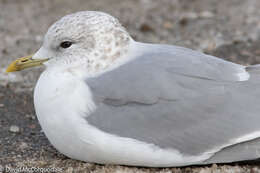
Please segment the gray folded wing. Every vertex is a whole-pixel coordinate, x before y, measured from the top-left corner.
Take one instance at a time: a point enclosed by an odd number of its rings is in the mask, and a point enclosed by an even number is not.
[[[114,134],[123,137],[133,138],[145,142],[154,144],[162,148],[172,148],[176,149],[185,155],[199,155],[205,152],[218,148],[221,153],[220,149],[234,144],[231,142],[243,136],[251,134],[260,130],[260,118],[259,114],[260,110],[260,88],[260,78],[259,74],[250,73],[250,79],[246,81],[242,81],[238,74],[247,73],[244,66],[225,61],[217,58],[192,51],[184,48],[169,46],[165,46],[147,45],[143,54],[130,62],[100,76],[86,79],[97,105],[97,110],[86,118],[89,123],[106,132]],[[257,151],[259,151],[260,145],[250,150],[251,153],[256,153],[249,159],[254,159],[258,157]],[[240,156],[234,156],[232,161],[244,159]],[[219,160],[226,160],[220,156]],[[252,138],[257,138],[260,136],[255,136]],[[245,141],[250,140],[245,138]]]

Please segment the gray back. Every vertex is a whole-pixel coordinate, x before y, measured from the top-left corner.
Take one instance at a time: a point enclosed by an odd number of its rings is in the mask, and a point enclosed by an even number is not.
[[[208,150],[228,144],[231,140],[256,131],[260,131],[260,118],[259,114],[260,110],[260,106],[255,103],[260,103],[260,85],[260,76],[252,74],[249,81],[238,81],[237,74],[243,70],[243,66],[224,61],[220,59],[199,53],[183,48],[168,46],[151,46],[151,51],[120,67],[114,70],[95,78],[90,78],[86,80],[92,92],[96,103],[98,107],[97,110],[86,118],[89,123],[106,132],[114,134],[123,137],[133,138],[138,140],[157,145],[163,148],[174,148],[187,155],[198,155]]]

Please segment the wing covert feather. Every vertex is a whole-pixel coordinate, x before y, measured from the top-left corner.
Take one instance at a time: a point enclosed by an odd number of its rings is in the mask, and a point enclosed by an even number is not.
[[[132,61],[102,75],[94,78],[89,78],[85,81],[89,86],[93,94],[97,106],[97,110],[86,118],[89,123],[106,132],[114,134],[123,137],[127,137],[154,144],[164,148],[174,148],[187,155],[197,155],[228,143],[232,140],[256,131],[260,131],[260,117],[258,114],[260,107],[254,103],[259,102],[260,92],[252,88],[259,88],[260,82],[251,81],[256,78],[260,81],[258,76],[247,81],[241,82],[236,78],[236,74],[244,70],[244,66],[228,62],[206,55],[182,48],[169,46],[151,49],[155,52],[147,52]]]

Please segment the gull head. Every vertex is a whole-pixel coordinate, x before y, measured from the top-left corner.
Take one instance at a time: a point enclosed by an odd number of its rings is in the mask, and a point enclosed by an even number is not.
[[[79,67],[84,69],[91,73],[93,73],[104,70],[127,53],[128,47],[132,40],[131,37],[125,29],[119,22],[117,19],[106,13],[93,11],[83,11],[64,16],[50,27],[44,37],[43,43],[40,49],[33,55],[18,59],[9,65],[7,72],[23,70],[23,69],[44,64],[49,68],[54,67],[58,69],[58,67],[65,69],[70,68],[77,68]]]

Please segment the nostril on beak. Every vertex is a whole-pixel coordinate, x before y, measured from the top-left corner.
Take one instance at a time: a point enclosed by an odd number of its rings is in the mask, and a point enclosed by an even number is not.
[[[28,59],[25,59],[20,61],[23,62],[23,63],[28,61]]]

